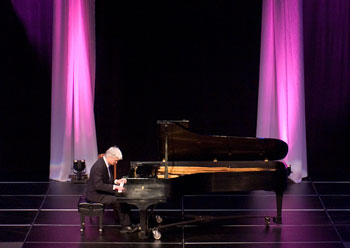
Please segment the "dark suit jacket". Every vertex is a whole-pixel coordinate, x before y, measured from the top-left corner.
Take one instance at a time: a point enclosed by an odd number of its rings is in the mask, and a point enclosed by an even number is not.
[[[113,191],[113,181],[110,181],[106,165],[102,157],[95,162],[90,171],[90,176],[87,185],[86,198],[90,201],[97,202],[101,202],[103,197],[107,194],[112,195],[114,195],[115,191]]]

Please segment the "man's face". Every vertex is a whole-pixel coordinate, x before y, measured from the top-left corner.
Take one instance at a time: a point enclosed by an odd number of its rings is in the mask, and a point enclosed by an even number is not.
[[[106,159],[108,164],[110,165],[114,165],[113,166],[117,165],[117,164],[119,160],[118,158],[114,157],[107,157],[107,159]]]

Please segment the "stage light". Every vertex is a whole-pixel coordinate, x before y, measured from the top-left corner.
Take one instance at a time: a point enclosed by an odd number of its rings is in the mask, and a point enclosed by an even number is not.
[[[85,160],[74,160],[73,162],[73,166],[72,170],[74,174],[69,176],[71,178],[71,182],[76,183],[86,183],[87,179],[86,171],[86,167]]]
[[[85,160],[74,160],[73,165],[74,172],[75,174],[79,174],[85,172],[86,167],[85,162]]]

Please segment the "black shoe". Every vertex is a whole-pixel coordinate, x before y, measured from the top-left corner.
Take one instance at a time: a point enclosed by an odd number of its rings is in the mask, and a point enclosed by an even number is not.
[[[137,226],[130,225],[128,226],[123,226],[120,231],[120,233],[132,233],[138,230],[140,228]]]

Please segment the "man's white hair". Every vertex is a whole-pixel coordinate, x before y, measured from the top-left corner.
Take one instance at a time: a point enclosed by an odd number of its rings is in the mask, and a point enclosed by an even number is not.
[[[119,158],[117,159],[122,160],[122,154],[119,148],[114,146],[115,147],[111,147],[106,151],[105,156],[108,157]]]

